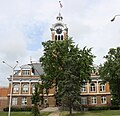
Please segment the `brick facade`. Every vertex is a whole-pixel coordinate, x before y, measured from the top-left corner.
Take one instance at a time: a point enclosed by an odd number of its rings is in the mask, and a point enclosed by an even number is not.
[[[0,111],[1,111],[8,106],[8,97],[7,96],[9,92],[9,88],[8,88],[2,87],[4,88],[0,88]]]
[[[40,78],[40,74],[42,74],[42,70],[40,68],[39,74],[35,73],[34,75],[32,72],[32,67],[29,63],[28,65],[23,65],[21,69],[17,71],[18,72],[14,74],[13,82],[12,97],[12,106],[15,107],[30,107],[32,106],[31,99],[32,93],[34,90],[34,85],[35,83],[39,83],[42,84],[42,82]],[[91,81],[89,82],[85,82],[81,88],[81,104],[85,105],[86,106],[107,106],[111,105],[111,96],[109,87],[109,83],[102,83],[102,80],[101,80],[99,75],[93,74],[91,74]],[[11,84],[9,84],[9,88],[0,88],[0,110],[8,106],[9,102],[9,92],[11,85]],[[51,88],[50,90],[49,88],[49,92],[48,96],[43,90],[44,96],[43,94],[44,100],[44,106],[56,106],[55,92],[55,88]],[[34,66],[37,65],[36,67],[39,67],[40,63],[36,63],[38,64],[34,64]],[[8,78],[9,82],[11,83],[11,79],[13,77]],[[26,72],[27,74],[24,73]]]

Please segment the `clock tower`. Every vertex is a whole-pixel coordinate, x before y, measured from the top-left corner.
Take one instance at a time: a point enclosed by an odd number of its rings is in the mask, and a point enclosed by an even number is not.
[[[59,13],[59,14],[56,18],[57,22],[56,23],[52,25],[51,31],[52,37],[52,41],[61,41],[67,39],[68,35],[68,29],[66,25],[67,24],[65,24],[62,22],[63,18],[61,15],[61,13]]]

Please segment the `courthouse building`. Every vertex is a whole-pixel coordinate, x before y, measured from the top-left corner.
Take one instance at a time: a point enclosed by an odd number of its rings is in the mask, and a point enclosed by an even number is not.
[[[98,69],[97,67],[94,67],[95,69],[96,70],[91,73],[91,77],[89,78],[91,78],[91,82],[86,82],[82,85],[81,92],[81,104],[85,105],[86,106],[110,106],[111,104],[111,96],[110,91],[109,84],[108,82],[104,83],[100,78],[99,74]]]
[[[44,72],[42,68],[40,63],[30,63],[32,64],[27,64],[20,67],[20,70],[15,71],[14,74],[13,78],[12,99],[12,106],[19,107],[32,106],[31,97],[35,89],[35,84],[38,83],[42,84],[42,81],[40,75],[42,75]],[[81,104],[88,106],[104,106],[109,105],[111,104],[110,100],[110,96],[109,83],[102,83],[102,81],[100,78],[99,73],[96,66],[96,69],[94,72],[91,72],[91,82],[86,82],[82,85],[81,92]],[[60,12],[57,18],[56,16],[57,21],[56,23],[52,25],[51,30],[52,41],[60,41],[65,40],[68,36],[68,30],[67,25],[62,22],[63,18],[61,15],[61,13]],[[55,93],[55,88],[51,88],[50,90],[49,88],[49,92],[48,97],[44,91],[44,105],[48,104],[50,106],[56,106]],[[7,98],[7,105],[5,100],[5,106],[3,107],[7,107],[9,103],[10,91],[6,91],[9,90],[10,90],[11,86],[12,77],[11,76],[8,78],[9,82],[9,86],[7,90],[5,90],[7,94],[4,98],[6,100]],[[32,69],[34,67],[34,72],[33,74]],[[0,95],[0,101],[2,97]],[[1,103],[2,103],[1,101],[0,102]],[[1,104],[0,105],[1,108]]]
[[[13,81],[12,98],[12,106],[22,107],[25,106],[30,106],[28,107],[32,106],[31,98],[33,91],[34,93],[35,88],[35,84],[38,83],[42,84],[42,79],[41,81],[40,75],[44,74],[43,73],[43,70],[40,64],[41,63],[31,63],[33,64],[29,64],[21,66],[20,70],[14,72],[17,72],[14,74]],[[55,104],[54,94],[54,90],[53,89],[55,88],[49,90],[49,92],[48,97],[44,91],[44,104],[48,104],[48,100],[50,106],[54,106]],[[8,77],[9,82],[11,82],[12,78],[11,76],[9,79]],[[9,89],[10,87],[12,85],[9,85]],[[33,71],[33,67],[34,69],[34,74]],[[8,96],[9,98],[9,95]]]

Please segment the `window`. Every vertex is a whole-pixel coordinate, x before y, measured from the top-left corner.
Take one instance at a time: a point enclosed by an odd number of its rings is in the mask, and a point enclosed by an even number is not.
[[[60,40],[60,35],[58,35],[58,40]]]
[[[61,40],[63,40],[63,35],[61,35]]]
[[[35,84],[32,84],[32,93],[36,92],[35,91]]]
[[[22,105],[27,105],[27,99],[28,98],[24,97],[22,99]]]
[[[93,104],[97,104],[97,98],[98,97],[94,96],[92,97],[91,98],[91,103]]]
[[[17,97],[13,97],[12,100],[12,105],[17,105]]]
[[[47,104],[48,103],[48,99],[46,97],[44,100],[44,104]]]
[[[57,35],[55,35],[55,40],[57,40]]]
[[[23,70],[22,72],[24,76],[26,76],[30,75],[30,70]]]
[[[44,87],[43,92],[45,95],[46,93],[46,89]]]
[[[13,93],[18,93],[19,90],[18,85],[18,84],[14,85],[13,86]]]
[[[22,92],[24,93],[28,93],[29,90],[28,85],[29,84],[23,84]]]
[[[105,90],[105,84],[100,84],[100,92],[104,92]]]
[[[101,104],[106,104],[106,96],[102,96],[101,99]]]
[[[81,97],[81,104],[85,105],[86,103],[87,105],[87,97]]]
[[[86,84],[85,82],[82,86],[81,91],[82,92],[86,92]]]
[[[95,92],[95,84],[93,83],[91,84],[90,85],[90,90],[91,92]]]

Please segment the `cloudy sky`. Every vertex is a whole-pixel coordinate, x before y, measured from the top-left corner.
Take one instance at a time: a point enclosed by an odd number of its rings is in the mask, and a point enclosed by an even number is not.
[[[98,65],[104,62],[103,57],[108,52],[109,48],[115,48],[120,46],[120,17],[116,17],[116,21],[112,22],[109,21],[117,14],[120,14],[120,0],[61,0],[63,7],[61,10],[59,7],[59,0],[0,0],[0,63],[0,86],[8,86],[8,81],[7,79],[12,72],[13,71],[9,67],[2,63],[3,60],[13,67],[16,65],[15,61],[18,60],[19,62],[18,69],[21,65],[30,63],[30,56],[33,61],[38,61],[43,52],[43,48],[41,42],[46,41],[51,39],[50,26],[56,22],[56,17],[60,11],[64,19],[63,22],[68,25],[69,31],[69,36],[72,37],[76,44],[78,44],[81,49],[85,46],[89,48],[93,47],[92,51],[95,56],[94,63]]]

